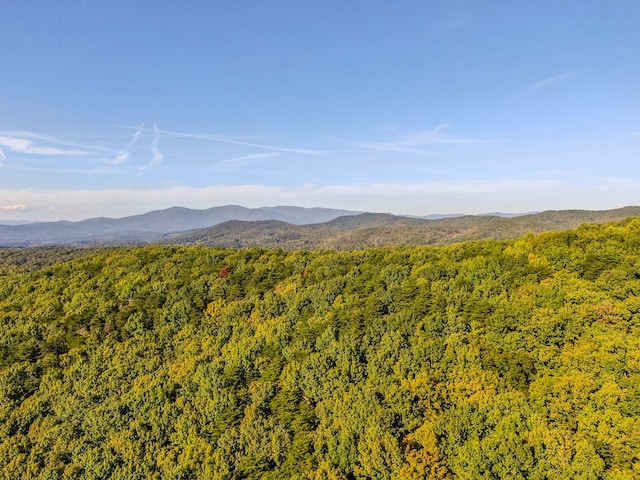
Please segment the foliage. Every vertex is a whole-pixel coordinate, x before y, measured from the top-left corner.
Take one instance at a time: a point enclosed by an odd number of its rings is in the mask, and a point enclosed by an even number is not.
[[[224,250],[199,247],[141,247],[52,253],[51,262],[29,259],[29,250],[4,252],[0,292],[0,465],[4,478],[333,479],[567,479],[620,479],[640,476],[640,219],[617,224],[581,226],[578,230],[523,237],[511,242],[472,242],[440,247],[400,247],[347,251]],[[12,267],[12,257],[34,268]]]

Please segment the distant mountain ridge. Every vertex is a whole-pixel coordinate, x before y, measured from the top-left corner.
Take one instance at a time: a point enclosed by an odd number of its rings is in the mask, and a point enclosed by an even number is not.
[[[29,220],[7,220],[9,219],[1,220],[0,218],[0,225],[21,225],[33,223],[37,223],[37,222]]]
[[[79,221],[38,222],[18,225],[0,225],[0,247],[17,247],[37,245],[84,244],[119,244],[160,242],[166,234],[205,228],[231,220],[253,221],[266,220],[277,220],[296,225],[326,222],[338,217],[358,214],[363,212],[337,209],[284,206],[265,207],[252,209],[236,205],[226,205],[203,210],[175,207],[122,218],[108,218],[100,217]]]
[[[571,210],[542,212],[528,215],[504,217],[482,215],[454,217],[430,220],[371,213],[341,217],[322,224],[304,225],[293,225],[275,221],[248,222],[230,221],[205,229],[167,236],[166,243],[181,245],[202,245],[218,247],[243,248],[253,247],[280,248],[287,250],[329,249],[344,250],[400,245],[432,245],[475,240],[501,240],[514,239],[526,234],[571,229],[583,223],[605,223],[640,216],[640,207],[626,207],[618,209],[601,211]]]
[[[334,209],[281,206],[252,209],[235,205],[229,205],[202,210],[175,207],[117,219],[107,218],[94,218],[76,222],[67,221],[32,223],[20,225],[0,225],[0,248],[55,245],[82,246],[149,244],[201,245],[238,248],[251,247],[294,249],[357,249],[375,246],[443,244],[468,240],[499,239],[513,239],[530,232],[534,233],[575,228],[582,223],[602,223],[640,216],[640,207],[634,206],[602,211],[564,210],[525,214],[446,215],[424,218]]]

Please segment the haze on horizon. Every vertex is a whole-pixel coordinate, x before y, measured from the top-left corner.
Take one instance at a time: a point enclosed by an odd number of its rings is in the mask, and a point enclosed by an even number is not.
[[[291,0],[228,2],[96,2],[36,0],[3,4],[0,40],[4,46],[0,79],[0,220],[76,220],[97,216],[120,217],[175,206],[203,209],[218,205],[239,204],[248,207],[292,205],[407,214],[521,212],[574,208],[600,210],[640,204],[640,115],[640,3],[630,0],[611,2],[556,2],[406,1],[298,2]]]

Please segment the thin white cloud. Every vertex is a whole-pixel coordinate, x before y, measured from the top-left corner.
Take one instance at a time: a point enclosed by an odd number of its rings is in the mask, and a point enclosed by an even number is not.
[[[71,147],[75,149],[78,149],[89,152],[96,152],[105,150],[103,146],[99,145],[90,145],[59,138],[29,131],[0,131],[0,136],[2,136],[29,140],[35,143],[43,144],[47,144],[59,147]]]
[[[24,153],[40,155],[63,156],[80,156],[89,155],[90,152],[79,150],[71,150],[61,149],[53,147],[40,147],[34,146],[26,149],[21,152]]]
[[[217,166],[242,166],[255,163],[266,159],[278,157],[282,156],[282,153],[278,152],[266,152],[264,153],[259,153],[246,155],[238,157],[231,158],[219,161],[214,164]]]
[[[0,211],[11,211],[26,210],[27,206],[24,204],[13,204],[11,205],[0,205]]]
[[[130,156],[130,152],[122,150],[123,151],[118,152],[114,160],[112,160],[107,163],[115,164],[116,165],[124,163],[128,160]]]
[[[178,134],[175,136],[181,136],[206,139],[218,142],[247,146],[270,151],[286,153],[291,153],[316,156],[324,154],[325,152],[321,150],[303,149],[280,147],[236,140],[231,138],[219,137],[214,137],[203,135],[182,135]]]
[[[161,136],[160,131],[157,125],[158,124],[154,124],[153,132],[153,136],[150,148],[152,152],[152,159],[150,164],[154,166],[158,165],[164,161],[164,155],[159,148],[159,143]]]
[[[142,174],[151,168],[160,165],[164,160],[164,156],[163,152],[159,148],[159,142],[161,138],[161,132],[157,125],[158,124],[154,124],[152,131],[152,138],[151,143],[149,147],[152,153],[152,157],[150,161],[145,165],[139,168],[139,172]]]
[[[563,82],[575,76],[575,72],[567,72],[560,74],[554,75],[528,85],[515,94],[515,96],[525,96],[532,95],[539,92],[547,89],[555,85]]]
[[[158,130],[158,134],[161,134],[166,137],[183,138],[190,138],[208,140],[216,142],[247,146],[270,151],[286,153],[292,153],[315,156],[327,153],[326,151],[314,149],[305,149],[282,147],[245,141],[232,136],[213,135],[193,133],[188,133],[164,130]],[[144,130],[155,134],[155,128],[153,129],[146,129]],[[123,127],[127,129],[132,127]]]
[[[403,153],[426,153],[422,147],[437,145],[455,145],[485,143],[493,143],[503,141],[498,139],[474,139],[445,133],[452,126],[448,124],[442,124],[431,130],[419,131],[411,131],[406,133],[395,140],[385,141],[352,141],[344,142],[354,147],[363,149],[379,151],[389,151]]]
[[[4,147],[14,152],[25,154],[63,156],[78,156],[87,155],[91,152],[85,150],[73,149],[63,149],[52,146],[44,146],[35,144],[33,141],[26,138],[7,136],[0,136],[0,147]]]
[[[120,165],[128,161],[131,157],[131,150],[143,134],[148,133],[151,135],[151,141],[149,147],[152,155],[150,161],[146,164],[139,167],[138,172],[143,173],[152,167],[160,165],[165,159],[163,152],[159,149],[159,143],[162,136],[162,132],[155,123],[152,128],[145,128],[145,124],[143,123],[137,127],[136,126],[131,140],[116,154],[115,158],[106,162],[107,163],[113,165]],[[123,127],[127,128],[131,127]]]
[[[118,152],[113,160],[109,160],[107,163],[118,165],[126,162],[130,157],[130,150],[139,138],[144,130],[144,123],[142,123],[135,131],[133,136],[131,140]]]

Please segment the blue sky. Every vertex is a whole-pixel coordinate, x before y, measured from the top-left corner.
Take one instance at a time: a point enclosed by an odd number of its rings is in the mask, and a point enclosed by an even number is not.
[[[410,214],[508,212],[574,208],[605,209],[640,203],[640,1],[434,1],[328,0],[161,1],[33,0],[0,4],[0,219],[73,220],[96,216],[123,216],[176,205],[197,208],[236,203],[250,207],[281,205],[316,206]]]

